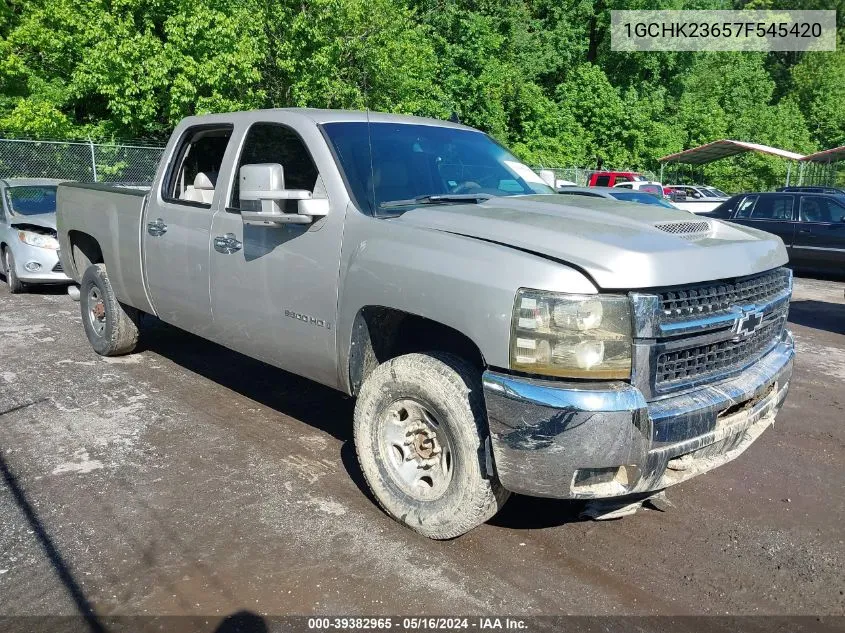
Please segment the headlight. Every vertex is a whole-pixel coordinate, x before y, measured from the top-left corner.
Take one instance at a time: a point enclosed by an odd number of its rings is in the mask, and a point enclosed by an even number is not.
[[[29,245],[46,249],[57,250],[59,249],[59,241],[54,237],[29,231],[19,231],[18,236],[21,241]]]
[[[510,349],[510,365],[513,370],[563,377],[582,378],[620,379],[630,378],[631,372],[632,343],[630,303],[628,297],[607,295],[574,295],[526,289],[520,289],[517,294],[512,319]]]

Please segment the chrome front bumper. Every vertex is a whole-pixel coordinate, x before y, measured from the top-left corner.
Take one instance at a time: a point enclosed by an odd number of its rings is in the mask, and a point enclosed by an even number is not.
[[[772,423],[786,396],[793,366],[794,342],[787,330],[775,348],[740,375],[673,396],[647,402],[641,391],[627,382],[573,383],[525,378],[489,371],[484,372],[483,382],[496,472],[503,486],[511,491],[534,496],[561,498],[605,498],[661,489],[712,469],[737,457]]]

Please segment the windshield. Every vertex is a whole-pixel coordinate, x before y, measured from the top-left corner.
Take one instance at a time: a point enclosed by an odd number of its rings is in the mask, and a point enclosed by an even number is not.
[[[56,186],[17,186],[6,189],[7,204],[13,214],[27,216],[54,213],[56,209]]]
[[[395,215],[420,204],[445,204],[473,202],[487,197],[541,194],[554,194],[554,190],[543,182],[539,176],[485,134],[477,131],[429,125],[390,123],[343,122],[323,124],[323,128],[333,147],[357,205],[361,210],[376,215]]]
[[[633,191],[625,191],[615,192],[615,191],[610,194],[616,199],[622,201],[627,201],[670,208],[676,208],[670,203],[649,193]]]
[[[652,195],[659,196],[663,196],[663,189],[661,185],[653,184],[644,184],[639,186],[638,191],[647,193]]]
[[[725,198],[729,197],[729,195],[721,190],[717,188],[713,187],[706,187],[705,189],[716,197],[725,197]]]

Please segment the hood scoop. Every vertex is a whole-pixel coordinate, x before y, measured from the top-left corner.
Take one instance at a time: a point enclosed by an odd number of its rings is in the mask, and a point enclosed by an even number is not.
[[[711,231],[711,226],[709,222],[704,220],[698,221],[670,222],[654,223],[655,228],[670,234],[689,239],[699,239],[709,236]]]

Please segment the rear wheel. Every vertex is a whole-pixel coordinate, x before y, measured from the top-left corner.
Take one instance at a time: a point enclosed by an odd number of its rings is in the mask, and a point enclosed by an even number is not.
[[[10,248],[6,248],[3,254],[6,279],[9,287],[10,293],[15,294],[23,292],[25,288],[24,285],[17,276],[15,270],[15,260]]]
[[[92,348],[99,354],[105,356],[116,356],[131,353],[135,348],[139,337],[138,322],[139,313],[136,309],[123,305],[116,299],[107,275],[104,264],[96,264],[88,267],[83,276],[80,287],[80,302],[82,318],[85,331]]]
[[[385,362],[373,371],[363,385],[356,404],[354,419],[354,438],[357,455],[367,483],[379,503],[390,516],[425,536],[436,539],[447,539],[462,535],[491,517],[502,507],[509,495],[494,476],[487,473],[485,454],[487,431],[479,372],[461,359],[448,354],[409,354]]]

